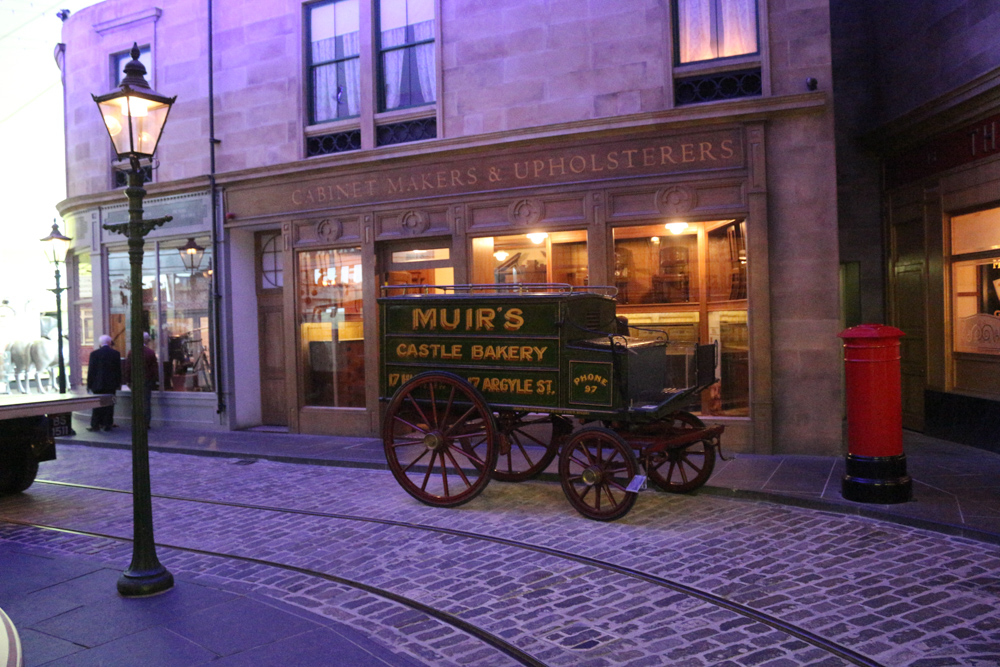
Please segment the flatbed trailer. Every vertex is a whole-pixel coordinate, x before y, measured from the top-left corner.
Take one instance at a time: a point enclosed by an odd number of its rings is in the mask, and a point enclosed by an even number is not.
[[[35,480],[39,462],[56,459],[55,437],[72,434],[71,421],[72,412],[110,405],[115,398],[109,395],[58,394],[54,395],[0,395],[0,495],[18,493],[28,489]]]

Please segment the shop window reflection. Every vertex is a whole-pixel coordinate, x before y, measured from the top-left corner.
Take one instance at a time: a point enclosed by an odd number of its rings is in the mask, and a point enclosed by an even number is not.
[[[306,405],[336,407],[364,407],[365,369],[363,330],[361,248],[349,248],[301,252],[298,256],[298,308],[300,331],[299,361]]]
[[[162,334],[164,345],[159,351],[164,376],[162,389],[169,391],[186,391],[205,392],[214,390],[211,361],[211,291],[213,264],[210,238],[193,238],[202,253],[188,268],[180,251],[182,243],[160,244],[160,300],[159,309],[163,316]]]
[[[680,347],[700,343],[719,342],[716,374],[721,380],[688,408],[706,415],[749,415],[749,351],[747,321],[747,266],[745,222],[732,220],[706,222],[680,222],[615,228],[614,233],[614,254],[613,279],[618,291],[619,312],[636,328],[631,333],[640,337],[664,333],[673,344]],[[678,354],[676,360],[667,359],[675,376],[687,373]]]
[[[109,313],[109,334],[112,338],[112,344],[120,353],[123,359],[127,356],[128,348],[131,338],[131,277],[128,251],[108,253],[108,275],[110,292]],[[139,324],[142,331],[149,332],[154,346],[158,344],[159,321],[157,316],[156,297],[156,255],[155,251],[143,253],[141,294],[143,302],[142,320]]]
[[[472,264],[473,282],[479,284],[512,284],[559,283],[585,287],[589,282],[587,251],[587,236],[584,230],[540,232],[494,237],[473,238],[473,257]]]
[[[143,257],[142,278],[143,312],[141,329],[150,334],[151,344],[160,362],[158,376],[154,379],[154,389],[162,391],[214,392],[214,381],[211,362],[212,326],[211,291],[213,263],[209,237],[195,237],[194,241],[204,247],[198,266],[186,267],[179,251],[187,240],[148,242]],[[128,252],[108,253],[108,270],[110,294],[108,335],[112,337],[113,345],[125,358],[131,341],[130,272]]]

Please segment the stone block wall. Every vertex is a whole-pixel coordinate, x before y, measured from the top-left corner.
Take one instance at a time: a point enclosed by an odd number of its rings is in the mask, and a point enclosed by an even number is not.
[[[508,0],[502,3],[477,0],[441,0],[440,136],[452,138],[665,110],[671,97],[670,3],[665,0]],[[178,97],[158,153],[157,182],[207,175],[209,167],[208,115],[207,10],[205,3],[192,0],[108,0],[77,12],[65,24],[68,121],[69,197],[108,190],[108,143],[89,95],[111,88],[109,54],[128,49],[133,41],[152,45],[154,69],[148,77],[156,90]],[[217,2],[214,11],[214,82],[218,172],[242,170],[302,160],[305,126],[304,46],[303,3],[293,0],[274,0],[267,2]],[[802,0],[792,3],[770,0],[768,20],[772,91],[780,95],[804,92],[806,77],[816,77],[825,88],[830,80],[828,0]]]

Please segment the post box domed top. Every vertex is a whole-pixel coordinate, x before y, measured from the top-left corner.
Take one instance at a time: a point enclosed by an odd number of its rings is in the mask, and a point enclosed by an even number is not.
[[[846,329],[837,336],[844,339],[871,338],[898,338],[906,335],[902,330],[891,326],[879,324],[862,324]]]

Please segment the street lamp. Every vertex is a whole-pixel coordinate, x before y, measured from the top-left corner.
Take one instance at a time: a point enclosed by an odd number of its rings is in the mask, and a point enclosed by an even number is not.
[[[55,294],[56,298],[58,373],[59,394],[66,394],[66,383],[65,362],[62,342],[63,338],[61,296],[66,289],[61,286],[61,276],[59,264],[64,262],[72,239],[65,236],[59,231],[57,223],[54,219],[49,236],[40,240],[48,243],[46,255],[54,266],[56,288],[48,290]]]
[[[187,243],[178,250],[180,254],[183,264],[187,270],[193,274],[200,266],[204,254],[205,248],[197,244],[193,237],[188,239]]]
[[[132,562],[117,581],[117,590],[125,597],[147,596],[167,590],[173,586],[173,576],[157,559],[153,534],[148,448],[148,426],[145,415],[146,384],[142,328],[142,265],[144,237],[156,227],[172,220],[171,216],[143,221],[142,203],[146,192],[143,187],[144,175],[139,159],[152,159],[172,104],[177,99],[157,94],[145,80],[146,68],[139,60],[140,50],[135,43],[130,52],[132,60],[124,66],[125,77],[118,88],[103,95],[94,96],[118,159],[129,159],[128,184],[125,192],[129,205],[129,223],[103,225],[110,231],[125,235],[128,239],[130,265],[131,365],[132,418],[133,508],[134,537]]]

